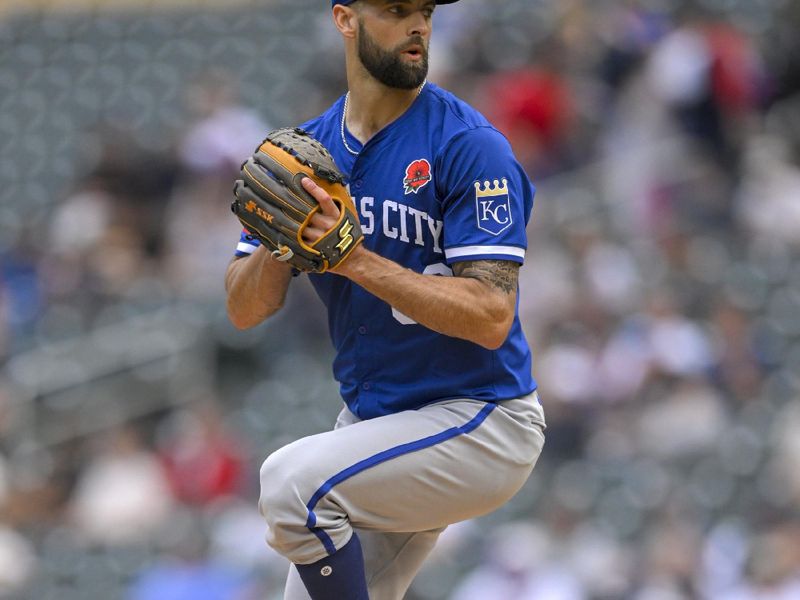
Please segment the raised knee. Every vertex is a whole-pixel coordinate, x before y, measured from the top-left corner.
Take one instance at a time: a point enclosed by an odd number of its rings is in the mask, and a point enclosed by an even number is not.
[[[317,538],[311,532],[308,526],[309,513],[306,504],[313,493],[308,488],[314,484],[306,480],[314,477],[303,468],[304,459],[301,452],[294,452],[291,445],[275,452],[265,460],[260,470],[260,479],[261,489],[259,501],[259,509],[267,524],[266,542],[276,551],[294,562],[313,562],[324,549]]]
[[[262,515],[269,521],[279,515],[291,514],[299,510],[293,505],[302,504],[297,488],[298,484],[297,478],[298,472],[295,463],[292,459],[288,448],[282,448],[269,456],[262,465],[260,471],[260,490],[259,509]]]

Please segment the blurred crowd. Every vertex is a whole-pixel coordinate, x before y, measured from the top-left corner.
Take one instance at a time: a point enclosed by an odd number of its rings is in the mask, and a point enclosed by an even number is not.
[[[548,422],[546,450],[524,490],[498,514],[450,528],[409,593],[409,600],[673,600],[688,599],[779,600],[800,598],[800,147],[800,6],[788,0],[682,2],[678,0],[467,0],[436,11],[431,79],[476,105],[507,135],[538,189],[521,280],[521,316],[534,352],[534,367]],[[317,302],[300,279],[282,316],[252,332],[235,332],[225,319],[222,276],[238,239],[239,225],[229,212],[231,184],[239,165],[272,126],[292,125],[314,115],[346,89],[338,41],[324,2],[276,0],[184,18],[149,7],[144,13],[32,14],[0,20],[0,48],[33,71],[24,77],[0,61],[0,132],[4,132],[0,222],[0,597],[23,599],[236,600],[280,598],[287,564],[266,546],[256,506],[258,466],[268,452],[293,438],[329,428],[338,407],[323,316],[298,323],[294,307]],[[114,418],[48,438],[35,415],[67,415],[87,425],[98,417],[69,398],[92,395],[104,382],[84,371],[45,391],[23,386],[21,358],[38,356],[41,375],[62,371],[47,361],[47,350],[78,339],[102,352],[96,331],[166,308],[196,315],[197,351],[209,357],[209,381],[176,391],[162,372],[145,369],[148,354],[114,370],[121,409]],[[241,39],[253,22],[305,49],[309,58],[277,64]],[[137,412],[139,380],[148,382],[163,400]],[[31,135],[43,128],[39,111],[48,112],[47,128],[77,143]],[[276,338],[305,359],[301,362],[274,347]],[[131,66],[131,56],[150,61],[147,73]],[[302,98],[276,109],[282,96]],[[109,91],[91,96],[94,81]],[[38,93],[45,82],[60,92]],[[169,61],[184,52],[183,67]]]

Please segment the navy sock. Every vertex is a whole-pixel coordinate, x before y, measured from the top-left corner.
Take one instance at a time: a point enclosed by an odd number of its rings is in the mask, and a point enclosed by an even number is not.
[[[305,586],[313,600],[369,600],[368,596],[363,555],[360,542],[354,531],[350,541],[333,554],[309,565],[295,565]]]

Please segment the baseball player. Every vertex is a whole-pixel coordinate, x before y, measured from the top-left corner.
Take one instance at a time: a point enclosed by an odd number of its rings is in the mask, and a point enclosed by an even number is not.
[[[486,514],[508,501],[527,480],[544,444],[544,417],[531,373],[531,355],[518,318],[518,270],[526,255],[526,228],[535,192],[504,137],[476,110],[426,79],[432,19],[436,6],[458,0],[332,0],[332,21],[344,39],[349,91],[324,113],[301,126],[329,150],[348,183],[364,238],[333,271],[308,276],[328,310],[330,334],[337,354],[332,367],[345,404],[333,430],[298,440],[269,455],[261,470],[260,509],[267,523],[267,543],[293,563],[285,591],[286,599],[401,599],[442,530],[449,524]],[[226,275],[229,319],[239,328],[253,327],[280,310],[294,271],[245,229]],[[305,177],[301,184],[321,205],[303,236],[311,244],[335,223],[340,211],[322,186]]]

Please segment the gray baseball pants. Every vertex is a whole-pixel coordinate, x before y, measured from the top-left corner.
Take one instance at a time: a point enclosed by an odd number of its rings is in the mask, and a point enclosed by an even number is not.
[[[346,408],[341,411],[334,430],[298,440],[272,453],[262,465],[259,508],[268,523],[267,543],[293,563],[312,564],[346,544],[355,529],[363,545],[367,578],[371,600],[400,600],[446,525],[489,513],[507,502],[524,484],[540,455],[544,442],[544,414],[535,392],[527,396],[494,404],[468,399],[447,400],[413,410],[361,421]],[[284,598],[288,600],[308,600],[308,595],[295,569],[291,567]]]

